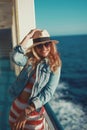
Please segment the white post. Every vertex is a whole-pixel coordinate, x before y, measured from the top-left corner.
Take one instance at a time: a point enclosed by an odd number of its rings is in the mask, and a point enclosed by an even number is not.
[[[13,43],[13,47],[20,43],[20,42],[24,37],[30,30],[35,28],[36,27],[35,18],[34,4],[34,0],[13,0],[13,19],[11,20],[13,20],[12,24],[13,22],[12,27],[12,35]],[[20,68],[16,67],[15,69],[16,71],[17,76],[20,71]]]
[[[35,28],[35,19],[34,4],[34,0],[16,0],[17,4],[17,13],[18,21],[16,22],[18,22],[19,36],[19,41],[21,41],[24,37],[30,30]]]

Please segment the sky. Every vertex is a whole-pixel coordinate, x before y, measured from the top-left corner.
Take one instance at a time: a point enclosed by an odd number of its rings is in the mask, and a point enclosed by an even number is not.
[[[35,3],[35,11],[36,23],[36,27],[42,29],[47,29],[50,34],[53,35],[72,35],[83,34],[87,34],[87,0],[36,0],[34,1]]]

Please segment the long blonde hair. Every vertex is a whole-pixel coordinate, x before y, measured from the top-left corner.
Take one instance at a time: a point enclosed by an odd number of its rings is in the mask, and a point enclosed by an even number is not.
[[[50,67],[52,72],[56,72],[57,69],[60,65],[61,67],[61,60],[58,52],[57,51],[55,44],[55,43],[52,42],[50,46],[51,48],[51,50],[47,58],[48,58],[48,63]],[[31,62],[33,65],[33,67],[36,67],[37,65],[41,60],[40,55],[39,57],[36,51],[34,46],[31,50],[31,51],[26,54],[29,58],[27,64],[29,64]]]

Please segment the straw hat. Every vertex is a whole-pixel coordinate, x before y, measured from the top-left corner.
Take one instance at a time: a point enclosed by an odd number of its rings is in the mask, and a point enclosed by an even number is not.
[[[43,43],[49,42],[58,43],[58,41],[56,40],[51,40],[50,37],[49,32],[48,34],[47,30],[37,30],[34,34],[31,40],[30,38],[28,42],[28,47],[29,49],[36,46],[40,44],[45,44]]]

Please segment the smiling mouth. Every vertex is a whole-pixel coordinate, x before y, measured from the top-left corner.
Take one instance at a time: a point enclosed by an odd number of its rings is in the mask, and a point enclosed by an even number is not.
[[[47,54],[49,52],[47,51],[41,51],[41,54]]]

